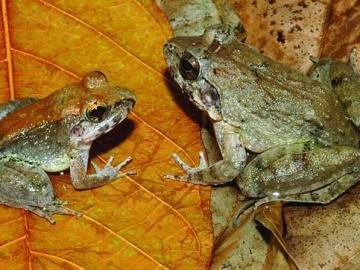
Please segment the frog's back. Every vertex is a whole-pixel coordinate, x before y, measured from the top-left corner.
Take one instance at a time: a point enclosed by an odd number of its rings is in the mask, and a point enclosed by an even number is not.
[[[68,113],[79,114],[79,103],[81,99],[81,89],[72,87],[72,85],[57,91],[45,98],[28,105],[17,110],[0,120],[0,147],[10,143],[14,139],[20,135],[23,135],[32,130],[39,128],[47,123],[61,121]]]
[[[246,45],[240,45],[236,42],[237,46],[230,46],[214,55],[216,59],[213,63],[213,70],[230,70],[231,74],[224,75],[224,73],[216,72],[221,75],[213,82],[226,87],[220,94],[222,111],[225,121],[239,128],[243,143],[247,148],[255,152],[260,152],[278,145],[287,144],[302,141],[314,141],[323,145],[337,145],[358,146],[358,133],[343,110],[334,93],[299,72],[291,70],[267,57],[257,53]],[[236,80],[232,80],[232,74],[236,72]],[[231,61],[222,60],[230,57]]]

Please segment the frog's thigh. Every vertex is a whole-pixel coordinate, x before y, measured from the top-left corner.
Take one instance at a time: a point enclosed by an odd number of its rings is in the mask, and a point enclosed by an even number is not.
[[[286,195],[304,193],[319,189],[337,180],[346,175],[360,170],[360,150],[356,148],[342,146],[326,147],[312,147],[306,144],[295,144],[291,145],[287,145],[268,150],[251,161],[240,176],[238,180],[238,186],[246,196],[255,198],[271,196],[272,194],[286,196]]]
[[[16,161],[9,160],[0,162],[0,202],[6,205],[31,210],[29,207],[44,207],[54,201],[54,195],[52,186],[50,180],[45,172],[41,169],[22,161]]]
[[[256,202],[255,206],[257,207],[265,203],[276,201],[292,202],[307,203],[314,203],[327,204],[331,202],[337,198],[360,180],[360,173],[354,173],[352,174],[345,175],[328,185],[320,189],[311,192],[300,194],[295,194],[283,196],[280,195],[279,197],[271,196],[262,199]]]

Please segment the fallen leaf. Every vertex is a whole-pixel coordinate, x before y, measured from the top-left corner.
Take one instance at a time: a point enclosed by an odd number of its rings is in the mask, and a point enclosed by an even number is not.
[[[360,196],[360,186],[358,185],[348,193],[342,196],[332,203],[326,206],[301,207],[297,206],[285,207],[285,219],[287,226],[287,231],[286,240],[289,252],[294,256],[302,269],[322,269],[326,270],[335,269],[358,269],[360,245],[359,246],[360,233],[359,229],[360,223],[360,206],[359,202]]]
[[[328,22],[324,30],[325,36],[324,35],[323,45],[322,56],[329,56],[340,59],[347,60],[350,51],[352,47],[357,47],[358,50],[360,50],[360,45],[359,41],[360,35],[360,3],[355,0],[333,0],[331,11]]]
[[[293,68],[306,72],[313,65],[309,58],[311,56],[317,57],[320,55],[322,42],[325,34],[324,30],[327,20],[327,14],[331,7],[331,0],[319,1],[287,0],[288,1],[265,0],[230,0],[239,14],[242,21],[248,34],[246,42],[254,46],[267,55]]]
[[[125,170],[136,169],[138,176],[122,178],[104,187],[86,191],[75,191],[70,183],[69,174],[51,176],[58,197],[69,202],[69,207],[83,213],[83,217],[78,218],[56,214],[56,225],[51,225],[46,221],[26,211],[0,206],[0,269],[134,269],[205,269],[209,264],[212,246],[212,231],[209,206],[210,189],[176,182],[165,181],[161,176],[166,173],[183,173],[169,157],[172,152],[176,152],[193,165],[197,162],[197,153],[201,148],[199,129],[191,114],[186,114],[178,103],[181,98],[169,90],[170,81],[164,76],[165,66],[162,54],[162,46],[172,33],[164,17],[153,1],[128,0],[100,1],[2,0],[1,51],[1,100],[16,99],[30,96],[43,97],[71,82],[77,81],[86,73],[93,70],[100,70],[105,73],[109,81],[132,90],[137,97],[136,109],[119,128],[102,137],[100,143],[95,143],[94,153],[101,155],[97,158],[104,162],[111,155],[115,156],[115,162],[119,162],[130,155],[135,159]]]
[[[290,270],[297,269],[291,260],[282,249],[273,232],[267,229],[273,230],[274,226],[265,226],[262,224],[270,224],[265,222],[259,223],[255,221],[264,218],[268,221],[275,220],[282,220],[277,217],[266,216],[265,212],[271,215],[281,215],[281,206],[279,205],[276,207],[267,207],[264,211],[259,208],[255,213],[250,211],[240,216],[236,225],[230,225],[217,242],[215,248],[211,269],[215,270],[220,269],[255,269],[277,270],[277,269]],[[283,226],[276,224],[277,228]]]

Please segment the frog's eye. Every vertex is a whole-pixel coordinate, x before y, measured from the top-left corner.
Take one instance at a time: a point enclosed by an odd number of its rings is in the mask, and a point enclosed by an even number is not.
[[[332,87],[336,87],[343,83],[347,81],[348,79],[345,75],[341,75],[337,77],[336,76],[333,80],[332,78],[331,85]]]
[[[106,116],[109,110],[109,107],[102,105],[98,105],[98,106],[86,110],[86,117],[89,121],[94,122],[101,122]]]
[[[180,60],[179,69],[180,72],[183,78],[187,80],[195,80],[198,78],[200,71],[200,65],[196,58],[189,53],[184,53],[184,54]]]
[[[206,88],[205,91],[201,93],[201,97],[202,101],[203,102],[205,106],[209,107],[220,104],[219,103],[219,96],[215,88],[209,87],[210,88]]]

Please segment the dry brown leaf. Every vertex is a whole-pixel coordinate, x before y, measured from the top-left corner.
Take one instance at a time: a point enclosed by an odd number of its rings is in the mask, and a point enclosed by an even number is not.
[[[291,0],[284,1],[274,0],[230,0],[239,14],[248,34],[247,43],[252,44],[267,55],[287,65],[304,72],[308,71],[312,64],[308,56],[319,56],[321,51],[321,46],[324,35],[324,26],[327,19],[327,14],[330,9],[331,4],[331,0],[317,1]]]
[[[332,203],[324,207],[285,207],[285,218],[287,226],[287,233],[286,240],[289,252],[295,257],[302,269],[322,269],[326,270],[337,269],[358,269],[360,258],[359,254],[360,248],[359,240],[360,238],[360,233],[359,229],[360,225],[360,186],[358,186]]]
[[[59,215],[55,217],[57,224],[52,226],[46,221],[26,211],[0,206],[0,269],[183,269],[206,269],[210,259],[212,244],[212,231],[209,206],[210,189],[197,186],[166,181],[161,177],[165,173],[182,173],[169,158],[172,152],[177,152],[191,163],[197,162],[197,153],[201,148],[198,125],[180,107],[173,99],[177,97],[169,91],[168,81],[164,76],[165,65],[162,54],[163,43],[170,37],[170,30],[163,15],[152,1],[128,0],[100,1],[2,0],[1,51],[1,100],[32,96],[43,97],[71,82],[79,80],[82,75],[92,70],[101,70],[107,75],[110,81],[132,90],[137,97],[137,104],[129,119],[118,128],[102,138],[101,145],[107,151],[101,154],[102,161],[114,154],[117,163],[130,154],[135,160],[125,169],[137,169],[138,177],[124,178],[104,187],[87,191],[74,191],[67,176],[54,175],[52,179],[58,197],[69,202],[69,207],[82,212],[84,216],[80,218]]]
[[[282,222],[281,215],[281,205],[269,207],[261,207],[254,213],[249,212],[240,216],[236,225],[232,226],[230,225],[217,242],[215,247],[211,269],[215,270],[220,269],[254,269],[275,270],[279,269],[286,270],[291,270],[296,269],[296,267],[283,250],[275,236],[274,229],[282,228],[282,224],[273,224],[273,220]],[[261,225],[255,221],[256,220],[261,221]],[[277,233],[282,237],[282,231]]]
[[[327,26],[324,30],[325,34],[324,36],[322,56],[329,56],[337,58],[347,59],[351,48],[356,46],[359,51],[360,49],[360,5],[359,1],[355,0],[333,0],[330,16],[328,21]]]

